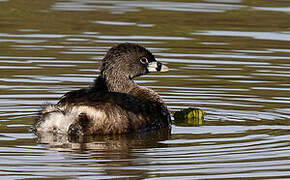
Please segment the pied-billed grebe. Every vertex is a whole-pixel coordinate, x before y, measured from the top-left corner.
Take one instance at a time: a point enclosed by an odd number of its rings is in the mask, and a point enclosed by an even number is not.
[[[34,125],[34,130],[39,133],[44,132],[60,133],[64,134],[73,135],[113,134],[120,134],[132,132],[141,132],[155,129],[166,128],[170,128],[171,124],[171,120],[169,112],[162,99],[153,90],[139,86],[133,82],[133,78],[139,76],[152,72],[164,72],[169,71],[167,67],[156,60],[150,51],[139,45],[128,43],[123,43],[112,47],[105,56],[102,62],[101,73],[96,79],[91,87],[68,92],[62,97],[58,103],[54,105],[50,104],[46,105],[42,110]]]

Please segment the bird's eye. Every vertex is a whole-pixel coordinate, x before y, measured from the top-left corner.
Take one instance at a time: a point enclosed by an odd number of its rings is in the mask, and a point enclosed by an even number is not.
[[[141,59],[140,57],[140,62],[143,64],[148,64],[149,62],[147,58],[146,57],[142,57]]]

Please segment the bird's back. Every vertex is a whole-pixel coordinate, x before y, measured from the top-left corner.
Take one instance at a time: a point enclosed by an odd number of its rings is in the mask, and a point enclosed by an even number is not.
[[[69,134],[119,134],[133,132],[139,132],[166,127],[170,126],[170,116],[168,111],[164,104],[160,102],[160,99],[155,92],[153,96],[147,93],[154,92],[154,91],[138,86],[131,91],[137,92],[141,95],[147,97],[151,97],[151,99],[147,99],[126,93],[111,92],[95,86],[90,88],[77,90],[66,93],[56,105],[48,105],[43,108],[39,121],[43,122],[48,121],[52,121],[56,122],[49,125],[42,123],[42,128],[38,128],[47,131],[60,131],[64,134],[66,130]],[[156,97],[155,101],[152,97]]]

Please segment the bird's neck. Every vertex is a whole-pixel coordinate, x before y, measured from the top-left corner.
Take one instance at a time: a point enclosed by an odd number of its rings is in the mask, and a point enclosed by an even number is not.
[[[113,73],[107,74],[104,73],[101,75],[104,80],[107,87],[107,90],[110,92],[114,92],[130,94],[136,97],[154,102],[162,103],[163,105],[163,100],[161,99],[157,93],[150,89],[145,87],[140,86],[134,83],[135,82],[128,77],[121,74],[115,73]]]
[[[110,76],[110,78],[107,78],[105,77],[106,84],[109,92],[127,93],[129,93],[133,87],[137,86],[134,82],[127,77],[118,75],[115,76]]]

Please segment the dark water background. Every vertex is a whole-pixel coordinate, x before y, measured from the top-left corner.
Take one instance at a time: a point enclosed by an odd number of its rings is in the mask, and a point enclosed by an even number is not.
[[[0,179],[39,179],[44,178],[67,179],[158,179],[271,179],[290,178],[290,58],[290,1],[284,0],[205,0],[113,1],[83,0],[0,0]],[[136,79],[137,83],[155,90],[163,97],[171,112],[188,107],[198,107],[204,110],[207,114],[204,124],[198,127],[173,125],[171,136],[164,132],[114,137],[96,137],[84,143],[69,143],[64,140],[44,137],[41,141],[28,131],[33,121],[33,115],[45,101],[55,103],[61,95],[70,90],[86,87],[99,73],[97,65],[110,46],[122,42],[132,42],[141,44],[153,51],[156,57],[170,67],[171,72],[160,74],[152,74]]]

